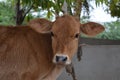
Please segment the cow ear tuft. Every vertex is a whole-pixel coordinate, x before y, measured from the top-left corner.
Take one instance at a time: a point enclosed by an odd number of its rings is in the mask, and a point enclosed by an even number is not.
[[[80,28],[81,32],[89,36],[95,36],[103,31],[104,31],[105,28],[100,24],[93,22],[87,22],[89,23],[81,24]]]
[[[37,19],[34,19],[29,22],[28,25],[30,27],[36,31],[40,33],[49,33],[51,30],[53,22],[50,21],[45,19],[39,19],[41,18]]]

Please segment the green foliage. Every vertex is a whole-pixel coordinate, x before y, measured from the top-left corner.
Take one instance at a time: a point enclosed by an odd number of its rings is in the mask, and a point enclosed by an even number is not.
[[[98,6],[102,4],[104,4],[108,7],[104,10],[111,14],[112,17],[116,17],[120,18],[120,0],[96,0],[96,6]]]
[[[32,9],[36,10],[37,12],[38,8],[42,8],[42,10],[47,10],[47,17],[53,16],[51,15],[54,14],[52,13],[57,14],[62,11],[61,9],[62,3],[63,5],[64,0],[21,0],[23,6],[29,6],[33,4],[33,8]]]
[[[62,14],[62,8],[64,1],[65,0],[20,0],[20,8],[19,12],[24,11],[22,12],[23,16],[22,17],[24,18],[29,15],[32,14],[28,12],[32,12],[29,10],[35,11],[33,12],[38,12],[39,15],[39,12],[43,12],[46,11],[46,13],[45,13],[47,18],[50,18],[54,16],[59,16],[60,14],[61,12]],[[67,4],[68,2],[69,12],[72,12],[71,9],[73,7],[73,3],[77,0],[66,0]],[[18,0],[7,0],[8,4],[9,3],[14,7],[15,7]],[[24,16],[25,14],[25,17]]]
[[[9,25],[14,25],[15,23],[15,18],[14,20],[15,14],[13,7],[8,3],[2,2],[0,2],[0,25],[8,25],[9,22]]]
[[[109,7],[110,11],[110,13],[114,18],[116,16],[120,18],[120,0],[118,3],[118,0],[113,0],[115,1],[111,1],[110,4],[110,9]]]

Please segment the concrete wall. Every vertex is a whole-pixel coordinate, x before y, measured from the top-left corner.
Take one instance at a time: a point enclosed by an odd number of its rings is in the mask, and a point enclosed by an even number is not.
[[[79,63],[77,60],[76,55],[74,56],[73,61],[74,66],[77,78],[77,80],[120,80],[120,45],[94,45],[92,46],[86,46],[82,48],[83,50],[82,60]],[[71,76],[67,76],[69,75],[65,72],[65,69],[63,72],[57,80],[72,80]]]

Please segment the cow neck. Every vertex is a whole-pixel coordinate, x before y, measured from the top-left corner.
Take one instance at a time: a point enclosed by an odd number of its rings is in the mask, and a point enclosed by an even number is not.
[[[65,66],[60,65],[62,66],[58,65],[53,65],[46,75],[41,79],[44,80],[56,80],[57,78],[61,73],[64,67]]]

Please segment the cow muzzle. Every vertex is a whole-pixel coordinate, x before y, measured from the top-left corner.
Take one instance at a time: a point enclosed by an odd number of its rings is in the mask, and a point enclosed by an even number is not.
[[[55,64],[62,65],[67,65],[71,63],[71,61],[70,61],[68,56],[66,55],[60,54],[56,54],[53,59],[53,61]]]

